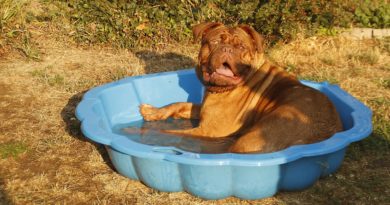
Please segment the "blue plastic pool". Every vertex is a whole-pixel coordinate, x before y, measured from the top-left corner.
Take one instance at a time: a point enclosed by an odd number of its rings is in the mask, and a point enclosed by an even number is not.
[[[184,151],[173,147],[153,146],[137,143],[125,136],[114,133],[113,129],[116,125],[142,120],[138,107],[140,103],[147,103],[156,106],[162,106],[175,102],[201,102],[203,91],[203,87],[197,79],[194,70],[186,70],[146,75],[127,78],[92,89],[85,94],[76,111],[77,118],[82,122],[81,127],[82,131],[86,137],[105,146],[116,169],[122,175],[142,182],[148,186],[161,191],[170,192],[185,191],[193,195],[208,199],[218,199],[233,196],[244,199],[258,199],[272,196],[280,190],[301,190],[311,186],[321,177],[334,173],[341,165],[347,146],[351,143],[367,137],[372,131],[371,110],[337,86],[324,83],[302,82],[305,84],[319,90],[327,95],[335,104],[342,119],[345,131],[336,134],[327,140],[314,144],[293,146],[277,152],[262,154],[201,154]]]

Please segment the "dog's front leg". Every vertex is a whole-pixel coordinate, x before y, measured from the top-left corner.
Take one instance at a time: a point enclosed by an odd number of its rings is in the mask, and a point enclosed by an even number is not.
[[[140,112],[143,117],[145,121],[149,121],[164,120],[170,117],[172,117],[178,119],[178,118],[185,119],[199,119],[200,111],[200,105],[191,103],[183,102],[178,102],[180,103],[175,103],[159,108],[154,107],[148,104],[141,104],[140,107]]]

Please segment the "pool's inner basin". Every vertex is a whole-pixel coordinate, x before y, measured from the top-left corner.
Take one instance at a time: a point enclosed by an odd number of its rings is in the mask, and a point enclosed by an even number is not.
[[[156,131],[163,129],[188,129],[193,128],[198,126],[199,122],[198,120],[192,120],[176,119],[168,118],[170,119],[159,121],[153,121],[149,122],[141,120],[129,123],[117,125],[112,128],[113,132],[120,135],[123,135],[135,142],[155,146],[172,146],[180,149],[186,151],[198,153],[224,153],[228,152],[228,149],[235,139],[229,138],[221,138],[209,140],[197,138],[187,137],[166,134]],[[142,134],[134,134],[134,133],[142,132]]]
[[[156,130],[173,129],[188,129],[198,126],[198,121],[194,120],[170,119],[162,121],[145,122],[139,112],[139,104],[146,103],[158,107],[162,107],[175,102],[186,102],[201,103],[204,92],[203,87],[192,72],[184,72],[176,77],[175,73],[160,75],[155,76],[151,75],[145,78],[134,77],[134,78],[125,79],[120,83],[107,89],[103,89],[99,96],[103,106],[96,105],[95,112],[101,113],[103,116],[107,116],[99,125],[103,129],[108,131],[118,136],[121,136],[136,143],[160,147],[174,147],[184,151],[195,153],[204,153],[208,154],[221,153],[229,153],[228,148],[234,143],[235,139],[231,138],[211,139],[204,139],[171,135],[159,132]],[[343,100],[333,92],[329,90],[327,84],[322,84],[308,83],[308,85],[324,93],[333,101],[342,120],[344,129],[348,130],[354,126],[354,122],[351,116],[353,109]],[[157,81],[159,86],[154,86]]]

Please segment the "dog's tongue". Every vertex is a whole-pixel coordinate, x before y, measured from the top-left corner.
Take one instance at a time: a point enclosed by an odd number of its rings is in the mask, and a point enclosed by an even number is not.
[[[231,71],[232,70],[224,66],[219,67],[221,68],[216,69],[216,73],[229,77],[234,77],[234,73]]]

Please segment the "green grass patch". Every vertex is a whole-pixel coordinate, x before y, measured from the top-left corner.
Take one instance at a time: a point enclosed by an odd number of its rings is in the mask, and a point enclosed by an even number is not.
[[[46,72],[43,70],[37,70],[39,69],[35,70],[29,73],[34,77],[39,78],[46,78]]]
[[[10,142],[6,143],[0,144],[0,157],[3,159],[7,158],[12,157],[16,158],[17,157],[28,150],[28,147],[24,144],[20,142]]]
[[[49,67],[44,69],[37,69],[29,73],[40,82],[44,83],[50,86],[61,86],[65,85],[65,78],[63,75],[57,74],[52,74],[48,72]]]

